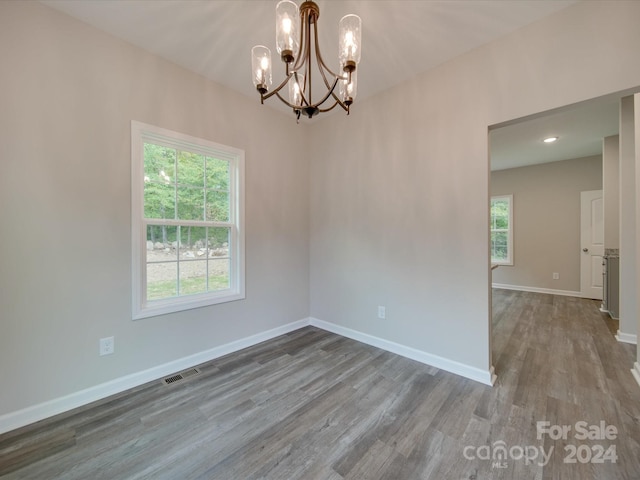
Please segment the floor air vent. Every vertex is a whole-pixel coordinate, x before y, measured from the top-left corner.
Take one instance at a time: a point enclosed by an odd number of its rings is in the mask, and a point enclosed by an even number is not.
[[[163,383],[167,385],[177,383],[195,375],[197,375],[201,372],[198,368],[194,368],[170,376],[163,379]]]

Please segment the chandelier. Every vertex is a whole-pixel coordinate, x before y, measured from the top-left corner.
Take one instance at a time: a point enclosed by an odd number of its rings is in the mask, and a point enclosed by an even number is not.
[[[285,79],[272,91],[272,71],[271,52],[266,46],[260,45],[252,47],[252,68],[253,82],[261,98],[261,103],[275,95],[284,103],[292,108],[298,119],[302,113],[310,118],[319,113],[330,111],[338,105],[349,114],[349,109],[356,96],[357,90],[356,68],[361,56],[361,19],[355,14],[346,15],[339,21],[339,42],[338,57],[341,71],[337,74],[327,66],[321,54],[319,46],[317,21],[319,16],[319,7],[314,1],[304,1],[299,7],[291,0],[281,0],[276,7],[276,44],[278,53],[285,66]],[[319,97],[314,97],[312,87],[312,55],[317,63],[317,69],[324,84],[324,93]],[[288,85],[288,100],[280,93]]]

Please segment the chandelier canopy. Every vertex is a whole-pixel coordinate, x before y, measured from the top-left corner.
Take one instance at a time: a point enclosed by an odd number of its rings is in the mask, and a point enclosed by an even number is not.
[[[253,82],[261,98],[261,103],[275,94],[284,103],[292,108],[298,119],[302,113],[310,118],[319,113],[330,111],[339,104],[347,113],[357,94],[357,78],[356,71],[361,55],[361,19],[356,15],[346,15],[340,20],[338,58],[341,72],[336,73],[327,66],[321,54],[318,39],[318,27],[319,7],[314,1],[304,1],[299,7],[291,0],[281,0],[276,7],[276,47],[281,59],[285,64],[285,79],[272,91],[272,71],[271,52],[266,46],[260,45],[252,47],[252,66]],[[313,97],[312,92],[312,55],[317,63],[317,69],[324,84],[325,90],[321,97]],[[288,85],[288,100],[279,92]]]

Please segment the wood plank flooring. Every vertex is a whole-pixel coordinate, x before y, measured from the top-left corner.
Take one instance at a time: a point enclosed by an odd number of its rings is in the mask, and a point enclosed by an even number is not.
[[[596,301],[531,293],[494,290],[493,359],[499,379],[493,388],[312,327],[308,327],[199,366],[201,374],[169,386],[157,381],[85,407],[0,436],[0,478],[45,480],[188,479],[305,479],[480,480],[485,479],[640,480],[640,389],[630,373],[636,347],[616,342]],[[576,440],[575,424],[581,420],[589,426],[604,422],[617,428],[616,439]],[[566,439],[537,435],[537,421],[572,427]],[[617,453],[617,462],[592,463],[588,461],[613,445]],[[532,455],[551,452],[545,466],[540,457],[528,461],[522,454]],[[500,446],[508,453],[497,461],[485,457],[501,451]]]

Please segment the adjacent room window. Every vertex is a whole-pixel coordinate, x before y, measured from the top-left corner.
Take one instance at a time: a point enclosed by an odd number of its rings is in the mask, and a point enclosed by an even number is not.
[[[490,218],[491,216],[491,262],[494,264],[507,265],[513,265],[513,199],[513,195],[491,196]]]
[[[244,245],[243,210],[244,154],[241,150],[138,122],[132,121],[132,242],[133,318],[137,319],[244,298]]]

